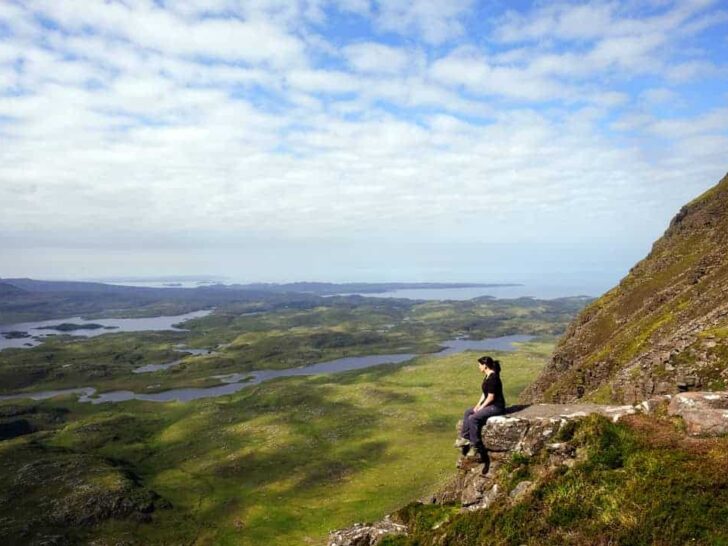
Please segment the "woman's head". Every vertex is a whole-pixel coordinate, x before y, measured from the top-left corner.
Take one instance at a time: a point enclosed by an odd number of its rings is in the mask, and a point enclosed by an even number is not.
[[[494,359],[490,356],[483,356],[478,359],[478,363],[485,368],[494,372],[501,372],[501,366],[499,361]]]

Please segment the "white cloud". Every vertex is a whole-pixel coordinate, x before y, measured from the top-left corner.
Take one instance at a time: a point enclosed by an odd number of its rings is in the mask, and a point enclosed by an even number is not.
[[[277,65],[288,65],[301,62],[303,54],[303,44],[299,39],[265,20],[215,19],[188,20],[156,7],[151,4],[141,3],[131,8],[119,2],[108,3],[84,0],[68,0],[63,2],[40,0],[32,5],[36,11],[55,21],[68,31],[79,33],[90,27],[105,36],[125,39],[137,46],[175,55],[196,55],[235,60],[243,60],[255,63],[267,62]]]
[[[430,74],[433,79],[447,86],[463,86],[473,92],[485,95],[498,95],[510,98],[530,100],[548,100],[556,98],[568,98],[574,94],[568,87],[555,80],[542,76],[536,71],[508,66],[491,65],[487,59],[471,51],[463,50],[454,53],[444,58],[439,59],[432,64]]]
[[[529,14],[503,31],[499,45],[466,33],[466,29],[483,29],[482,21],[468,19],[470,2],[339,2],[336,17],[367,17],[372,30],[349,40],[325,31],[332,3],[265,0],[243,3],[186,1],[165,12],[153,2],[38,2],[0,5],[0,14],[13,30],[0,44],[0,232],[72,237],[81,230],[103,239],[122,227],[133,241],[198,233],[227,240],[250,235],[288,239],[362,236],[406,240],[512,241],[583,238],[650,228],[659,231],[674,208],[725,171],[726,109],[714,108],[671,85],[672,78],[726,77],[712,62],[674,50],[671,33],[703,7],[668,7],[666,17],[627,17],[621,4],[589,3],[576,10],[563,5]],[[681,99],[690,115],[658,117],[659,111]],[[45,28],[28,14],[42,11],[62,28]],[[574,48],[553,46],[552,36],[579,42]],[[517,24],[532,43],[518,44]],[[198,20],[205,7],[217,18]],[[645,84],[635,74],[649,74]]]
[[[371,42],[353,44],[348,46],[343,49],[343,53],[349,63],[355,70],[367,73],[387,73],[394,74],[406,72],[410,64],[413,60],[412,55],[402,49]]]
[[[616,3],[590,3],[581,5],[560,3],[548,3],[545,7],[525,15],[511,10],[498,24],[495,30],[495,37],[505,42],[515,42],[541,39],[545,37],[555,36],[562,39],[578,40],[585,39],[593,39],[603,35],[613,24],[615,15]]]
[[[361,86],[360,81],[354,76],[345,72],[326,70],[296,70],[288,73],[286,78],[288,83],[295,88],[305,91],[311,92],[334,93],[343,93],[357,91]]]
[[[655,104],[674,103],[679,101],[679,95],[674,91],[668,88],[662,87],[656,88],[649,88],[640,93],[640,97],[649,104]]]
[[[439,44],[451,38],[459,36],[465,31],[461,20],[465,14],[469,12],[472,6],[472,0],[450,0],[443,2],[436,0],[375,0],[374,19],[380,29],[418,37],[429,43]]]

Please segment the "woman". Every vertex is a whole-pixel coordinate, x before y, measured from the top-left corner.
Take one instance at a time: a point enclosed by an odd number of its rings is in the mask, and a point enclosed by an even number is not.
[[[481,437],[481,429],[489,417],[503,414],[506,406],[500,374],[501,367],[500,362],[489,356],[482,356],[478,361],[480,371],[485,375],[482,385],[482,394],[477,404],[465,412],[461,432],[461,436],[454,445],[462,450],[464,456],[470,448],[474,448],[473,455],[479,454],[482,460],[486,461],[487,455]]]

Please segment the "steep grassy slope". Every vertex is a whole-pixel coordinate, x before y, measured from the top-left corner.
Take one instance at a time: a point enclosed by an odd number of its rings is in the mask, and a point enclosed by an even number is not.
[[[619,285],[585,308],[569,328],[557,347],[551,361],[537,381],[524,394],[524,400],[565,402],[579,399],[627,401],[631,402],[656,394],[675,392],[680,389],[724,389],[728,383],[728,175],[713,188],[681,209],[662,238],[655,243],[649,255],[635,266]]]

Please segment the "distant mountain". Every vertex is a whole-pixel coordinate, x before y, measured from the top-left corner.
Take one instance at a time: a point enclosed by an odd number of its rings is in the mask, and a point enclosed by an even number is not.
[[[27,292],[20,288],[8,283],[0,282],[0,297],[5,296],[11,296],[24,294]]]
[[[672,221],[664,236],[655,243],[649,255],[635,266],[620,284],[585,308],[570,326],[541,376],[523,395],[524,400],[565,402],[580,399],[633,402],[657,394],[696,389],[721,390],[728,384],[728,175],[716,186],[682,208]]]
[[[92,293],[107,293],[130,292],[138,291],[140,288],[134,287],[121,286],[95,282],[67,281],[52,281],[38,280],[26,278],[8,278],[1,280],[3,284],[10,285],[28,292],[41,293],[71,293],[75,292]]]

